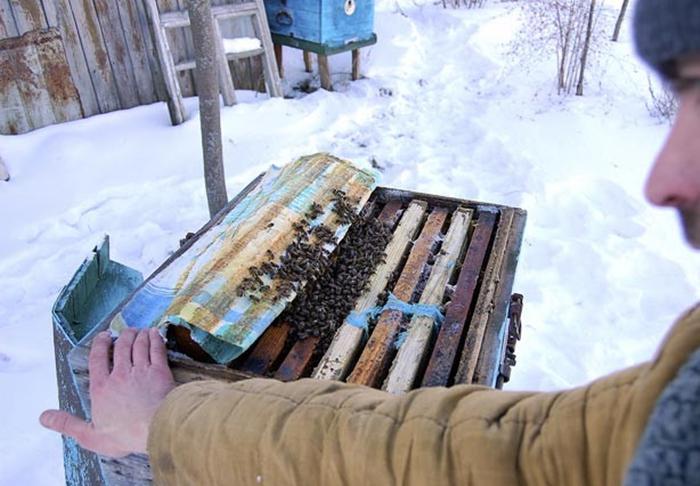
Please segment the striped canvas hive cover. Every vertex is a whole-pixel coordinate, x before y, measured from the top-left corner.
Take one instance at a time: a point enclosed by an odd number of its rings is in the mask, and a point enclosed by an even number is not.
[[[237,357],[257,339],[296,295],[294,291],[286,294],[278,292],[278,282],[268,276],[262,276],[268,288],[257,300],[245,295],[240,296],[237,290],[253,266],[258,266],[272,254],[278,259],[296,238],[292,227],[302,221],[314,202],[324,210],[310,222],[311,226],[322,224],[334,232],[339,242],[349,229],[349,224],[340,224],[333,212],[333,194],[340,190],[359,213],[377,184],[377,174],[356,168],[351,163],[326,154],[318,154],[302,158],[280,169],[273,166],[265,175],[260,184],[216,224],[204,234],[184,253],[134,294],[110,323],[110,328],[117,333],[126,327],[143,328],[155,326],[164,328],[170,323],[190,328],[192,338],[219,362],[227,362]],[[326,249],[332,251],[335,245],[326,242]]]

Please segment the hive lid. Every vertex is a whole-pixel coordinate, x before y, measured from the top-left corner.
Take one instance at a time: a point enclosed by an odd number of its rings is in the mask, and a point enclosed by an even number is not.
[[[377,174],[357,168],[351,163],[326,154],[316,154],[299,159],[282,168],[273,167],[265,175],[258,186],[179,257],[173,261],[132,296],[110,323],[110,328],[117,333],[126,327],[142,328],[175,324],[189,328],[193,339],[218,362],[228,362],[244,352],[267,328],[307,282],[301,278],[290,290],[279,279],[263,273],[251,276],[250,268],[259,269],[267,263],[280,265],[280,259],[296,238],[294,228],[301,224],[327,228],[336,238],[322,241],[323,250],[329,254],[345,235],[350,225],[348,220],[337,215],[337,194],[343,194],[349,209],[357,213],[366,203],[377,184]],[[310,219],[308,214],[313,205],[317,209]],[[258,283],[251,287],[251,277]]]

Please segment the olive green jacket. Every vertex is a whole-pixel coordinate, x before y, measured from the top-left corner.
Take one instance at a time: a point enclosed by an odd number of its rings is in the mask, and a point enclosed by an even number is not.
[[[150,459],[156,484],[169,485],[383,485],[620,485],[658,396],[694,350],[700,347],[700,310],[694,308],[673,327],[653,361],[601,378],[586,386],[556,393],[504,392],[477,386],[455,386],[451,388],[423,388],[399,397],[361,386],[311,380],[283,383],[268,379],[255,379],[231,384],[212,381],[190,383],[171,391],[153,420],[149,438]]]

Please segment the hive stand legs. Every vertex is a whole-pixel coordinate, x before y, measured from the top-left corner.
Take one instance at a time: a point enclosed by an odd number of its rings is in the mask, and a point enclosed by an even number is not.
[[[276,61],[278,68],[279,76],[282,80],[284,78],[283,57],[283,46],[280,44],[274,44],[274,52]]]
[[[312,64],[311,53],[308,51],[303,51],[303,56],[305,68],[305,72],[310,73],[312,72],[313,68]]]
[[[327,91],[331,91],[333,90],[330,72],[328,61],[328,56],[319,54],[318,57],[318,64],[319,72],[321,80],[321,87]]]
[[[351,78],[354,82],[360,78],[360,53],[359,49],[352,49],[352,76]]]

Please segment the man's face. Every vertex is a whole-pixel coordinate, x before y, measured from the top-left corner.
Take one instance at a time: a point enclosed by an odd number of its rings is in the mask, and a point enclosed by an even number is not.
[[[679,212],[687,241],[695,248],[700,249],[700,55],[679,60],[677,78],[672,81],[679,98],[679,108],[675,121],[663,147],[654,164],[648,178],[646,186],[646,196],[651,203],[661,206],[676,207]]]

